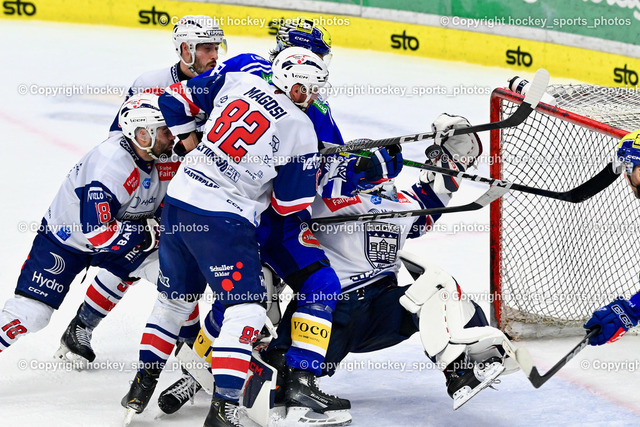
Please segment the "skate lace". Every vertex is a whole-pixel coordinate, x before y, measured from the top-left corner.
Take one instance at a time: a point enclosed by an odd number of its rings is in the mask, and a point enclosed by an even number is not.
[[[196,381],[189,376],[187,376],[177,383],[169,392],[175,396],[181,401],[193,399],[197,391],[197,386]]]
[[[91,331],[78,325],[77,327],[76,325],[75,336],[78,343],[84,346],[91,348]]]
[[[224,411],[226,420],[232,424],[236,427],[241,427],[238,411],[238,406],[236,405],[231,404],[227,403],[226,405],[225,403]]]
[[[311,379],[311,385],[315,392],[316,392],[326,397],[334,398],[336,399],[340,399],[338,396],[327,393],[320,389],[318,384],[317,381],[317,377],[313,376]]]

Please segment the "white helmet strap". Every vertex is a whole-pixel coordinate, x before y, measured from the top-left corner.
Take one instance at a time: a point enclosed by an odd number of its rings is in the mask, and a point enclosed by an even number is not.
[[[156,129],[142,128],[143,127],[135,129],[135,136],[132,140],[132,142],[135,146],[141,150],[146,152],[153,160],[158,160],[157,155],[152,151],[155,145],[156,139]],[[141,146],[137,139],[138,138],[138,134],[140,130],[145,130],[148,134],[151,142],[150,145],[145,147]]]
[[[198,72],[196,71],[194,66],[196,58],[196,44],[189,42],[183,42],[180,47],[180,59],[183,64],[195,75],[198,75]],[[190,62],[185,61],[182,54],[182,44],[187,44],[187,49],[191,57]]]

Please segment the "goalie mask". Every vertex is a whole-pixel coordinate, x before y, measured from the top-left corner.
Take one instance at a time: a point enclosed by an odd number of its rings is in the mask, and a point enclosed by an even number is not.
[[[278,53],[289,47],[302,47],[312,51],[323,59],[328,65],[331,57],[331,36],[325,27],[321,25],[316,25],[312,20],[303,18],[293,18],[280,23],[276,37],[277,43],[276,49],[273,53],[274,57]]]
[[[157,132],[160,127],[167,126],[158,104],[158,96],[151,93],[141,93],[133,96],[126,101],[121,108],[119,114],[119,124],[125,137],[138,148],[147,153],[154,159],[158,158],[152,151],[156,141]],[[142,147],[136,138],[142,129],[147,130],[150,140],[150,144]]]
[[[194,67],[196,51],[197,45],[207,43],[218,44],[218,48],[222,53],[226,52],[227,47],[227,43],[222,30],[215,19],[205,15],[188,15],[181,18],[174,27],[173,32],[173,41],[176,51],[181,61],[196,75],[198,75]],[[186,62],[182,57],[181,52],[181,44],[185,42],[191,57],[190,62]]]
[[[306,109],[310,102],[313,95],[319,93],[321,88],[326,87],[329,73],[326,63],[321,60],[317,55],[307,49],[296,47],[292,47],[284,50],[277,55],[272,66],[272,83],[290,98],[291,96],[290,92],[294,85],[301,84],[301,91],[306,94],[304,102],[294,102],[299,108]]]

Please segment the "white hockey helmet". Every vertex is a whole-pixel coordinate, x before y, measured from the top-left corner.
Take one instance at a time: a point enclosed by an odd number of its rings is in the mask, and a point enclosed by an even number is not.
[[[299,47],[290,47],[279,53],[274,60],[272,67],[272,81],[275,86],[282,91],[289,97],[291,89],[295,84],[300,84],[307,95],[305,101],[300,103],[295,104],[304,109],[308,106],[311,96],[327,85],[329,73],[326,63],[315,54],[307,49]]]
[[[177,54],[182,62],[195,74],[198,74],[193,67],[195,60],[196,45],[204,43],[212,43],[219,44],[219,50],[226,53],[227,43],[223,31],[220,27],[215,19],[205,15],[186,15],[179,20],[174,27],[173,32],[173,41]],[[182,57],[181,52],[181,47],[182,43],[186,43],[189,52],[191,56],[190,62],[186,62]]]
[[[119,124],[124,135],[138,148],[148,153],[152,158],[157,159],[157,157],[152,151],[155,144],[158,128],[166,126],[165,121],[158,104],[159,96],[153,93],[141,93],[134,95],[125,102],[121,108],[119,114]],[[152,142],[146,147],[141,146],[135,138],[140,129],[146,129]]]

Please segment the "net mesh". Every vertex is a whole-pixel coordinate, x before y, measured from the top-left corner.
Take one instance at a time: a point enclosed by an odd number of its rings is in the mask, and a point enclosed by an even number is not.
[[[544,327],[553,325],[554,334],[561,328],[576,333],[593,311],[620,295],[627,298],[639,290],[638,273],[640,269],[640,205],[622,177],[602,192],[582,203],[575,204],[517,192],[510,192],[502,201],[499,253],[501,290],[500,299],[501,328],[514,337],[546,335]],[[521,125],[501,131],[500,152],[491,154],[501,157],[503,179],[531,186],[558,191],[566,191],[583,183],[600,171],[611,161],[618,139],[566,121],[560,113],[549,115],[536,111]],[[553,85],[547,91],[556,98],[558,107],[624,130],[640,129],[640,95],[635,91],[589,86]],[[502,98],[500,106],[502,117],[512,114],[518,104]]]

